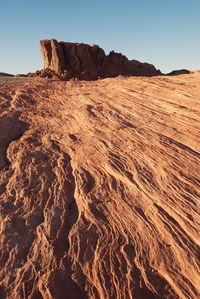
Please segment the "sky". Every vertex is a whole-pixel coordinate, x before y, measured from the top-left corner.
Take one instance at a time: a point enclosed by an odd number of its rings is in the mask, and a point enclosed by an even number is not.
[[[43,68],[42,58],[41,58],[39,42],[42,39],[47,39],[54,38],[60,41],[64,41],[94,44],[101,46],[107,54],[112,50],[123,53],[130,59],[135,59],[144,62],[148,62],[153,64],[163,72],[168,72],[172,70],[185,68],[191,70],[195,70],[200,69],[200,0],[75,0],[71,1],[65,0],[0,0],[0,72],[6,72],[14,74],[21,73],[25,73]]]

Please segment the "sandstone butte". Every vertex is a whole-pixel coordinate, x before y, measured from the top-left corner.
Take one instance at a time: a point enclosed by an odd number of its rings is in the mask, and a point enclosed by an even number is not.
[[[103,49],[96,45],[91,46],[86,44],[80,43],[58,42],[54,39],[51,40],[44,40],[40,41],[41,49],[44,65],[46,72],[38,73],[44,75],[51,75],[51,71],[65,79],[76,78],[83,80],[95,80],[99,78],[114,77],[121,75],[128,76],[154,76],[162,73],[152,65],[147,63],[142,63],[135,60],[128,60],[124,55],[111,51],[107,56]]]
[[[169,77],[162,76],[150,77],[124,77],[110,78],[94,81],[81,81],[77,80],[65,81],[40,78],[0,78],[0,299],[168,299],[200,299],[200,217],[199,210],[200,188],[200,72],[191,74]]]

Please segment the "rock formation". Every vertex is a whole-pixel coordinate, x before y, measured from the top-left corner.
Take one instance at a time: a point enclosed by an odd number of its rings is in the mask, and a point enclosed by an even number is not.
[[[162,74],[153,65],[146,63],[142,63],[135,60],[128,60],[124,55],[111,51],[107,56],[103,49],[96,45],[91,46],[86,44],[80,43],[58,42],[54,39],[50,40],[44,40],[40,41],[42,55],[44,63],[44,67],[48,74],[52,72],[66,79],[75,78],[86,80],[95,80],[99,78],[114,77],[120,75],[129,76],[152,76]]]
[[[85,81],[73,80],[66,82],[36,78],[0,78],[0,299],[200,299],[200,244],[199,240],[200,224],[199,202],[200,196],[200,73],[177,77],[120,77],[94,81]]]
[[[6,77],[13,77],[14,75],[6,73],[0,72],[0,78],[1,76]]]
[[[165,75],[170,76],[174,76],[186,74],[190,74],[191,72],[189,70],[185,69],[180,69],[182,70],[175,70]]]

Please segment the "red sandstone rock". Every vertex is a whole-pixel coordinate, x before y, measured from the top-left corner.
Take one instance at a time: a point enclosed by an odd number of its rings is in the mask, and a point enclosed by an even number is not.
[[[200,172],[200,156],[199,152],[200,122],[199,116],[200,106],[200,72],[194,74],[177,77],[131,78],[120,77],[92,82],[74,80],[70,82],[24,78],[0,78],[0,299],[163,299],[200,299],[200,270],[199,248],[200,214],[198,213]],[[48,74],[49,70],[44,70],[40,74]]]
[[[85,80],[94,80],[99,78],[114,77],[119,76],[117,75],[151,76],[162,74],[153,65],[133,60],[129,60],[123,55],[113,51],[108,55],[106,56],[104,51],[99,46],[95,45],[91,46],[86,44],[59,42],[53,39],[54,40],[44,40],[40,41],[41,48],[44,64],[44,68],[52,71],[62,78],[64,73],[64,79],[69,79],[74,77]]]
[[[65,65],[64,61],[64,57],[62,49],[60,45],[57,41],[52,39],[53,40],[44,40],[40,42],[41,46],[42,54],[45,68],[50,69],[56,72],[64,71]]]

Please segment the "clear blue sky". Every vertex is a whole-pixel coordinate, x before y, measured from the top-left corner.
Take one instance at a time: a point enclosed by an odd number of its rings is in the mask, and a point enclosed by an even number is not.
[[[164,72],[174,69],[187,68],[193,70],[200,69],[200,0],[75,0],[71,1],[63,0],[1,0],[0,9],[0,72],[21,73],[25,73],[29,71],[34,71],[43,67],[40,54],[39,39],[55,38],[59,41],[64,41],[81,42],[100,45],[107,53],[111,50],[124,53],[129,59],[135,59],[153,64]]]

